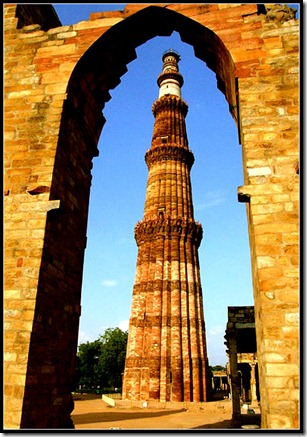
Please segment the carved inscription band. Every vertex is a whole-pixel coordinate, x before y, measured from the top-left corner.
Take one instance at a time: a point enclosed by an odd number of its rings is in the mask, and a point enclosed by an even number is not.
[[[146,152],[145,156],[145,160],[149,169],[155,162],[160,162],[164,160],[174,160],[182,162],[187,164],[189,171],[194,163],[194,156],[191,150],[176,146],[172,145],[166,145],[168,146],[163,145],[163,146],[150,149]]]
[[[174,236],[192,239],[198,248],[202,238],[203,232],[201,224],[185,218],[173,218],[165,217],[158,220],[157,219],[149,220],[143,220],[137,223],[135,227],[135,238],[138,246],[144,241],[157,238],[158,235],[165,237],[170,237]]]

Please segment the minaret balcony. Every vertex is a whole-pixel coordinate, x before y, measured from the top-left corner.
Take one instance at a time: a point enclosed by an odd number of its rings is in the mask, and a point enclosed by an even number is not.
[[[172,69],[167,69],[167,70],[162,72],[158,77],[157,82],[158,86],[160,87],[162,82],[165,81],[171,80],[175,80],[179,85],[181,88],[183,85],[184,81],[183,77],[179,72]]]
[[[177,96],[176,95],[166,94],[161,97],[153,103],[152,107],[152,111],[155,117],[156,117],[158,111],[168,110],[179,111],[184,117],[187,115],[188,111],[188,105],[184,100]]]
[[[135,238],[138,246],[146,241],[155,241],[158,237],[169,238],[173,238],[175,237],[186,240],[190,239],[197,248],[200,246],[203,234],[202,225],[192,219],[188,219],[184,217],[180,218],[181,217],[172,218],[168,216],[158,217],[151,219],[144,219],[135,225]]]
[[[161,146],[157,146],[148,150],[145,155],[145,160],[149,169],[156,163],[169,160],[179,161],[186,164],[190,170],[194,162],[194,156],[192,151],[186,148],[180,146],[174,145],[169,145],[171,144],[166,145],[162,142]]]

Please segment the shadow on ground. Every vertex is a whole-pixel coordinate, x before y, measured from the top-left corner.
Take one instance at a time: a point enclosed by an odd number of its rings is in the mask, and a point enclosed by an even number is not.
[[[231,429],[231,420],[226,420],[222,421],[214,423],[209,423],[211,424],[206,423],[206,424],[191,428],[196,430],[199,429]]]
[[[232,425],[231,420],[226,420],[214,423],[210,423],[210,424],[206,423],[203,425],[191,428],[192,429],[209,429],[207,428],[214,429],[239,429],[237,428],[233,428]],[[259,414],[255,414],[253,415],[241,415],[241,426],[244,425],[258,425],[260,429],[261,421],[261,415]]]
[[[244,425],[258,425],[260,428],[261,422],[261,414],[242,414],[241,417],[241,424]]]
[[[175,410],[158,412],[143,412],[145,411],[137,412],[131,412],[127,413],[123,412],[112,412],[112,418],[109,413],[96,413],[74,414],[72,415],[73,421],[75,425],[103,422],[123,421],[130,420],[149,418],[154,418],[163,416],[172,415],[180,412],[187,411],[184,409]]]
[[[83,394],[75,393],[77,394],[73,394],[73,400],[76,401],[80,401],[95,400],[97,399],[101,400],[102,399],[102,395],[100,394]]]

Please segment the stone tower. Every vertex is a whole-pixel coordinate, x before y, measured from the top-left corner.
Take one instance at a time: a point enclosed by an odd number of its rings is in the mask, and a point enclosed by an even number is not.
[[[144,401],[151,400],[181,402],[199,402],[207,400],[207,370],[208,366],[198,250],[202,237],[202,226],[194,220],[190,172],[194,159],[193,153],[189,150],[185,122],[188,106],[181,98],[181,88],[184,82],[177,66],[181,56],[171,48],[163,54],[163,69],[157,80],[159,87],[159,97],[152,106],[155,121],[151,146],[144,156],[149,170],[143,220],[137,223],[135,230],[135,237],[138,248],[138,256],[132,302],[123,386],[123,399]]]

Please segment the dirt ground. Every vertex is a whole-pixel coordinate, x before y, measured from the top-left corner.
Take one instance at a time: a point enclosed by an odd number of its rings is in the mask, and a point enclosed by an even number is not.
[[[72,417],[76,430],[109,430],[113,429],[132,430],[180,430],[221,429],[230,429],[231,419],[231,415],[230,400],[223,400],[214,403],[217,405],[210,405],[210,411],[200,411],[196,412],[181,409],[169,410],[153,408],[123,407],[118,406],[112,407],[102,401],[101,396],[83,396],[75,397],[75,407],[72,413]]]

